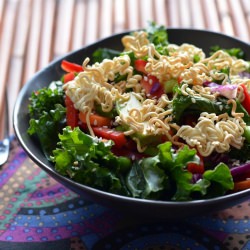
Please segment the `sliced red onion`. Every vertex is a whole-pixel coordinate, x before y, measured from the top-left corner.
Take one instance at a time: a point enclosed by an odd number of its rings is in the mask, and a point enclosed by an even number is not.
[[[216,83],[212,82],[206,85],[209,87],[210,87],[212,93],[218,92],[221,95],[229,99],[234,99],[236,98],[238,85],[230,84],[224,85],[220,85]]]
[[[161,86],[159,82],[155,82],[157,83],[154,83],[150,91],[150,94],[154,94],[155,93],[159,90],[160,86]]]
[[[232,176],[234,180],[244,179],[246,178],[246,174],[250,173],[250,162],[246,163],[242,165],[235,167],[234,167],[230,169],[231,173]]]
[[[250,80],[250,72],[244,71],[245,72],[240,72],[239,75],[241,78],[249,78]]]
[[[193,174],[192,178],[192,182],[193,184],[197,183],[201,178],[202,180],[202,174],[196,173],[197,174]]]

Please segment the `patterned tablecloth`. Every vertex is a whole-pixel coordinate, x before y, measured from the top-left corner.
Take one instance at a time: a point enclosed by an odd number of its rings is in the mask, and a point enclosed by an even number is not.
[[[201,216],[184,220],[180,222],[136,220],[120,214],[113,210],[91,202],[84,199],[54,180],[30,160],[14,138],[13,140],[11,153],[8,163],[1,167],[0,172],[0,249],[4,250],[55,249],[63,250],[69,249],[73,250],[98,249],[110,250],[117,249],[207,249],[250,249],[250,200],[233,207],[208,216]]]

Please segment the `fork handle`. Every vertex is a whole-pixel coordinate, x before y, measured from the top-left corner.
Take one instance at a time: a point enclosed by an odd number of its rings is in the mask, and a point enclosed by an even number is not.
[[[9,154],[10,141],[9,138],[5,138],[4,140],[0,142],[0,165],[2,165],[7,161]]]

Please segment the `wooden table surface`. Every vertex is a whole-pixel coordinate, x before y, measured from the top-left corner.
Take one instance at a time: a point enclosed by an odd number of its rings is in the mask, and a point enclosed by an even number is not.
[[[0,113],[3,119],[5,98],[4,97],[5,89],[7,89],[10,114],[10,121],[16,97],[20,89],[33,74],[47,65],[50,61],[68,52],[82,47],[104,37],[127,30],[147,27],[148,20],[153,20],[168,27],[180,27],[204,29],[220,32],[236,37],[246,42],[250,42],[250,0],[0,0]]]

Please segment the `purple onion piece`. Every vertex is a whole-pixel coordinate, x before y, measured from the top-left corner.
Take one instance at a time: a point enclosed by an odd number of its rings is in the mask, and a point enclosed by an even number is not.
[[[202,180],[202,174],[196,173],[194,174],[193,174],[192,178],[192,182],[193,184],[197,183],[201,178]]]
[[[245,78],[250,78],[250,73],[245,71],[244,72],[240,72],[239,75],[242,79]]]
[[[232,176],[234,180],[245,179],[244,176],[249,173],[250,173],[250,162],[246,163],[242,165],[235,167],[234,167],[230,169],[231,173]]]
[[[220,85],[216,83],[212,82],[206,85],[209,87],[210,87],[212,93],[218,92],[221,95],[229,99],[233,99],[236,98],[238,85],[232,84]]]
[[[230,158],[228,154],[213,152],[212,154],[206,157],[204,157],[204,162],[208,162],[211,163],[211,168],[213,168],[218,165],[218,164],[222,162],[229,166],[231,169],[231,165],[232,163],[230,162]]]
[[[203,86],[206,87],[210,86],[209,85],[209,84],[213,83],[209,81],[205,81],[204,83],[203,81]]]
[[[159,90],[160,86],[161,86],[159,82],[155,82],[157,83],[154,83],[150,91],[150,94],[153,94]]]

